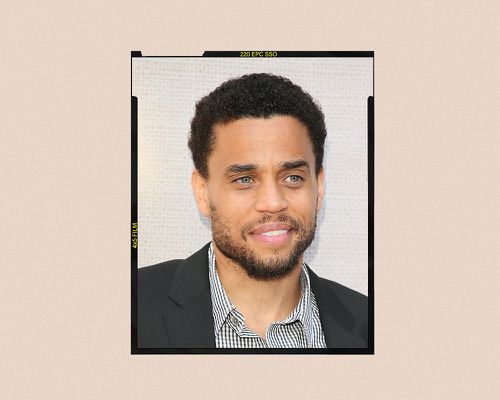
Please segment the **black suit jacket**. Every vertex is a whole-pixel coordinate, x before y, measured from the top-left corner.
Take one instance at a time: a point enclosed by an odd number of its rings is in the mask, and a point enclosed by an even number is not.
[[[137,334],[138,348],[215,348],[214,325],[208,271],[208,244],[186,260],[174,260],[139,269],[138,278],[138,303]],[[368,348],[368,306],[366,296],[354,291],[339,284],[319,277],[309,268],[311,287],[317,302],[326,343],[328,348]]]

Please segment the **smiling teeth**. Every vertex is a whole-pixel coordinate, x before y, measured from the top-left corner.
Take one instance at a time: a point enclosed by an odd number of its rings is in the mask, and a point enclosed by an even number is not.
[[[287,233],[287,230],[278,230],[274,231],[270,231],[263,233],[262,234],[262,235],[267,236],[272,236],[281,235]]]

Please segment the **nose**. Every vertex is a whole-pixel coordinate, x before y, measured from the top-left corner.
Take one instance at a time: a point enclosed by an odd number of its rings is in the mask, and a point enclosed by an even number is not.
[[[278,213],[286,210],[288,206],[288,202],[282,191],[282,189],[277,182],[269,180],[260,184],[257,193],[257,197],[255,203],[255,207],[258,212]]]

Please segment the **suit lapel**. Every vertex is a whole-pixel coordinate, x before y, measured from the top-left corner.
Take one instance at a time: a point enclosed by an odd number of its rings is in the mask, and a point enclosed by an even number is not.
[[[213,313],[208,274],[208,244],[186,260],[181,261],[174,277],[168,296],[170,300],[168,304],[167,311],[163,316],[171,348],[215,348]]]

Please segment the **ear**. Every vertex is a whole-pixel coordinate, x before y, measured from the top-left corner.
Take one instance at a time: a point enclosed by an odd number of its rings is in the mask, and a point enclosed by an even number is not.
[[[192,177],[191,181],[194,195],[199,210],[204,216],[209,217],[210,213],[210,209],[209,204],[207,183],[206,179],[202,177],[200,173],[195,169],[192,173]]]
[[[318,192],[317,202],[317,206],[316,206],[318,213],[321,208],[323,204],[324,190],[324,171],[322,166],[321,168],[317,178]]]

